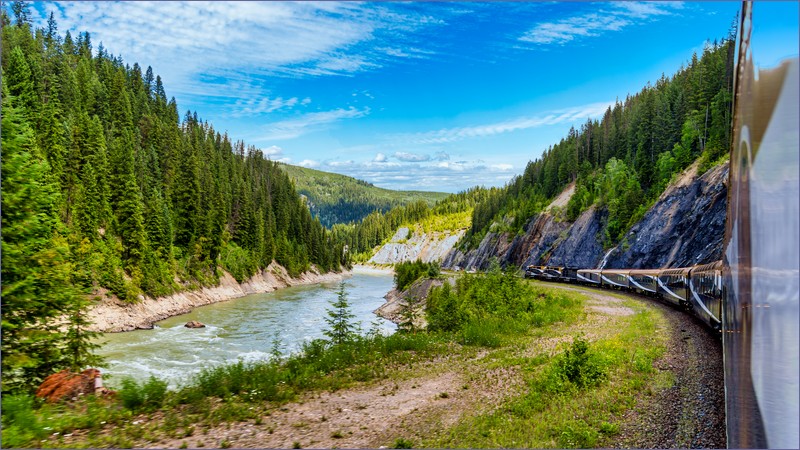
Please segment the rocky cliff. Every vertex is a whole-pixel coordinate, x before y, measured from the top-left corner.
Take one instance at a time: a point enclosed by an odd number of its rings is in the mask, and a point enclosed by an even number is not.
[[[406,227],[400,227],[388,243],[381,247],[375,255],[368,262],[372,264],[393,264],[405,261],[411,261],[422,260],[423,262],[442,261],[466,232],[465,229],[454,231],[436,232],[426,233],[416,230],[412,232]]]
[[[592,207],[585,211],[572,223],[559,220],[558,207],[565,205],[572,193],[571,185],[545,211],[531,218],[519,235],[488,232],[477,248],[465,253],[454,248],[443,259],[443,268],[470,270],[485,270],[494,258],[503,266],[552,265],[578,267],[645,268],[678,267],[711,262],[721,258],[726,209],[728,163],[716,167],[699,176],[696,164],[688,168],[660,197],[639,223],[633,226],[618,247],[605,251],[601,243],[602,232],[606,219],[606,210]]]

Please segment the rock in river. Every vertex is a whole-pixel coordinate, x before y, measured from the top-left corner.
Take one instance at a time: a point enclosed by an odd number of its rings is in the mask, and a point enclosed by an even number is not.
[[[185,324],[185,327],[190,328],[202,328],[206,326],[202,323],[198,321],[190,321]]]

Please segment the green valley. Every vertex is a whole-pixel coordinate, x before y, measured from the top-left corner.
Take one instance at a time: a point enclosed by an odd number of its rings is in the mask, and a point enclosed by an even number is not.
[[[449,195],[445,193],[418,191],[396,191],[377,187],[365,181],[343,175],[287,164],[278,164],[285,171],[293,181],[297,192],[306,197],[310,211],[324,226],[331,228],[334,224],[358,222],[374,211],[385,213],[394,207],[422,201],[430,206]]]

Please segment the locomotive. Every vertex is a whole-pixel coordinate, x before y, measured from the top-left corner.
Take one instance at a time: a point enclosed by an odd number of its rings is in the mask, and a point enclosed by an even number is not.
[[[780,50],[771,46],[753,18],[754,11],[769,5],[745,1],[742,6],[735,53],[734,93],[726,223],[722,260],[700,266],[646,270],[579,269],[566,267],[530,266],[525,269],[525,277],[584,283],[607,288],[628,290],[659,297],[693,314],[721,336],[723,347],[727,444],[729,448],[800,448],[800,286],[800,62],[797,40],[785,42]],[[787,56],[777,62],[759,60],[760,55],[775,54],[776,50]]]

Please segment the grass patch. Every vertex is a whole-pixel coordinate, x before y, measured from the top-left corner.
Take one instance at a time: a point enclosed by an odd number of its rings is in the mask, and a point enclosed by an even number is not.
[[[519,394],[505,401],[500,407],[489,413],[466,416],[454,427],[421,443],[422,447],[451,447],[484,448],[488,447],[585,448],[609,445],[620,430],[619,419],[624,411],[632,407],[642,390],[670,386],[671,376],[655,373],[653,362],[665,353],[664,337],[655,332],[661,316],[655,311],[646,309],[634,302],[626,301],[625,305],[637,310],[635,315],[619,318],[619,333],[591,342],[584,336],[574,336],[571,342],[563,343],[555,355],[543,354],[521,357],[509,347],[497,350],[488,363],[490,367],[519,367],[526,383]],[[530,333],[527,339],[536,339]]]

